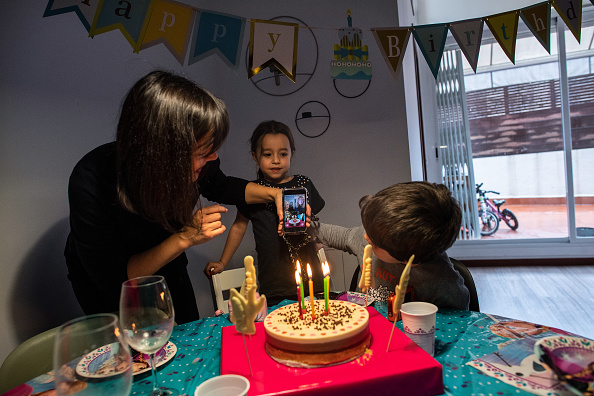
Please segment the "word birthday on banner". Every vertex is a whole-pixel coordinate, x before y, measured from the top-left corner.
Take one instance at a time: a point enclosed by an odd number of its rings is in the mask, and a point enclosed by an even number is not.
[[[238,68],[246,18],[203,10],[171,0],[49,0],[43,17],[75,12],[91,37],[114,30],[120,30],[136,52],[162,43],[183,66],[187,56],[189,66],[215,53],[232,68]],[[523,21],[543,47],[550,53],[551,17],[551,5],[579,43],[581,36],[582,12],[581,3],[573,0],[550,0],[523,8],[483,17],[445,23],[404,27],[379,27],[370,29],[388,68],[396,80],[399,74],[411,33],[433,74],[437,78],[448,32],[452,35],[471,67],[476,72],[484,25],[485,23],[508,58],[514,64],[519,18]],[[296,24],[269,20],[251,19],[250,24],[248,79],[269,67],[279,71],[295,82],[296,77],[298,34],[300,26]],[[364,62],[368,59],[368,48],[364,45],[356,55]],[[349,29],[361,33],[361,29],[352,28],[349,9],[348,13]],[[335,69],[331,74],[332,78],[337,78],[338,74]],[[370,69],[364,78],[371,79]],[[343,60],[339,47],[337,56]]]

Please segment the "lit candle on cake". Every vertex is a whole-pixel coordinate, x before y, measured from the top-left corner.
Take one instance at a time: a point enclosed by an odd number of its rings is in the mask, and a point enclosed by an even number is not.
[[[329,276],[330,272],[328,263],[327,261],[323,263],[322,262],[322,267],[324,278],[324,288],[325,308],[325,314],[328,315],[329,311]]]
[[[310,296],[311,314],[312,320],[316,318],[315,311],[315,302],[314,297],[312,276],[312,272],[309,262],[307,265],[307,272],[309,279],[309,288]]]
[[[301,279],[300,273],[297,270],[295,273],[297,288],[298,305],[299,317],[301,319],[303,319],[302,310],[302,303],[301,292],[302,288],[300,287]]]
[[[304,312],[305,314],[305,300],[304,291],[303,280],[301,274],[301,267],[299,262],[297,259],[296,263],[297,267],[297,271],[299,275],[300,291],[300,299],[301,297],[300,304],[300,308],[303,314]]]

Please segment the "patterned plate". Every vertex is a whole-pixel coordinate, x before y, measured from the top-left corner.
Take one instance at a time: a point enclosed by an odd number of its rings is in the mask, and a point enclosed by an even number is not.
[[[565,384],[568,389],[577,394],[581,395],[588,390],[594,389],[594,341],[582,337],[560,336],[554,336],[541,339],[535,343],[534,348],[535,353],[538,358],[553,370],[561,382]]]
[[[84,356],[79,362],[76,367],[76,373],[83,377],[99,379],[121,374],[126,368],[125,363],[120,361],[116,351],[120,344],[114,343],[99,348]],[[177,347],[171,342],[168,343],[156,353],[156,368],[170,361],[175,355],[177,351]],[[132,356],[133,362],[133,375],[144,373],[150,370],[148,355],[137,353]]]

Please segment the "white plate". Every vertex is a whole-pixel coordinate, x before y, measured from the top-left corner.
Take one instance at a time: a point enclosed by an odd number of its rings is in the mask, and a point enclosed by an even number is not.
[[[82,377],[91,378],[104,378],[120,374],[126,368],[119,366],[115,360],[117,357],[117,350],[111,349],[118,344],[116,343],[101,347],[84,356],[79,362],[76,367],[76,373]],[[168,342],[156,355],[156,367],[163,365],[174,357],[177,351],[177,347],[172,342]],[[133,362],[133,374],[135,375],[150,371],[150,366],[148,363],[148,355],[144,355],[141,359],[141,354],[137,352],[136,356],[132,356]]]
[[[539,339],[534,346],[535,355],[548,366],[556,373],[562,372],[571,375],[579,376],[585,387],[589,384],[594,388],[594,375],[590,369],[589,374],[585,372],[588,366],[594,364],[594,341],[582,337],[562,336],[553,336]],[[570,382],[564,382],[567,388],[577,394],[582,394],[579,390],[574,388]],[[552,365],[556,367],[550,367]]]

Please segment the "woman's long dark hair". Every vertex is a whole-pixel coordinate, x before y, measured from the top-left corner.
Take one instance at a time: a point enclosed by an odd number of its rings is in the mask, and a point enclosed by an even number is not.
[[[131,89],[124,100],[117,129],[117,187],[119,203],[127,210],[159,224],[168,231],[175,232],[188,225],[201,227],[193,221],[194,210],[199,202],[198,184],[193,181],[192,162],[192,151],[197,148],[210,150],[207,155],[218,150],[229,132],[229,119],[225,103],[188,79],[163,71],[154,71],[139,80]]]

